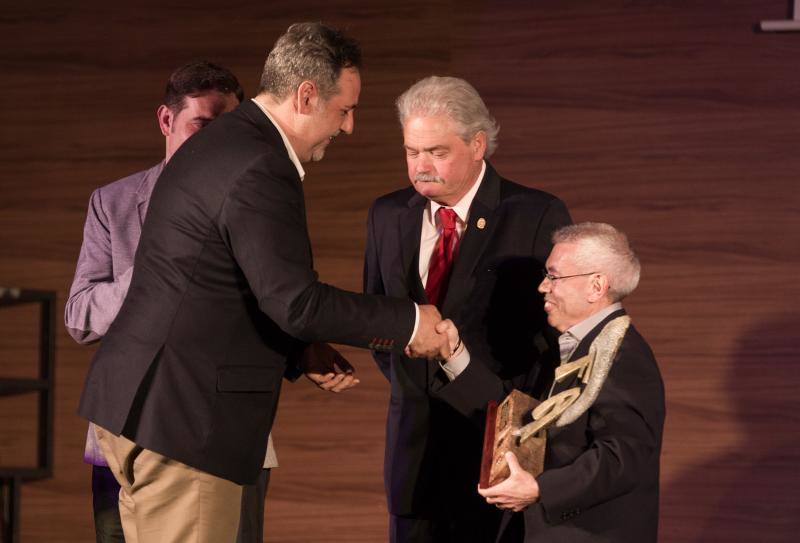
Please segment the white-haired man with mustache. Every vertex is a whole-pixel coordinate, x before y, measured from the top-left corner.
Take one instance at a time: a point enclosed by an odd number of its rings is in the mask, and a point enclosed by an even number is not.
[[[571,220],[564,204],[555,196],[502,179],[486,160],[497,147],[498,127],[476,90],[464,79],[431,76],[414,84],[396,100],[411,186],[379,198],[370,210],[365,268],[365,290],[369,293],[408,297],[419,303],[435,303],[444,317],[454,320],[471,349],[481,351],[480,361],[499,376],[511,376],[522,371],[519,361],[539,358],[534,337],[546,326],[541,297],[530,277],[543,265],[551,249],[551,233]],[[442,378],[439,362],[375,352],[375,359],[391,385],[384,472],[390,520],[391,542],[483,542],[493,540],[499,521],[499,510],[486,504],[474,490],[478,481],[481,446],[481,433],[445,404],[431,396],[431,385]]]

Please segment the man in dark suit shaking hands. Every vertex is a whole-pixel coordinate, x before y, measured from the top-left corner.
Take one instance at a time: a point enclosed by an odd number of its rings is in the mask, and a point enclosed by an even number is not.
[[[96,424],[98,441],[122,488],[120,499],[123,526],[127,542],[224,542],[236,539],[242,485],[253,482],[260,472],[286,366],[305,345],[300,342],[331,341],[384,351],[405,350],[432,357],[448,347],[433,327],[441,318],[433,306],[417,306],[407,299],[360,295],[320,283],[313,269],[302,185],[304,161],[319,160],[336,135],[352,133],[360,89],[360,49],[355,41],[320,23],[292,24],[267,57],[258,95],[187,140],[165,167],[152,194],[126,299],[91,364],[78,412]]]
[[[503,179],[487,160],[497,146],[498,127],[477,91],[465,79],[432,76],[415,83],[397,99],[410,186],[379,198],[370,210],[365,265],[365,291],[435,304],[443,315],[455,321],[490,372],[509,377],[522,369],[514,365],[537,357],[536,336],[544,326],[541,297],[529,277],[542,267],[551,247],[552,230],[571,221],[564,203],[553,195]],[[494,536],[499,519],[498,510],[485,504],[474,492],[479,472],[481,434],[448,406],[430,397],[430,388],[440,370],[438,362],[406,357],[399,353],[375,352],[375,360],[391,384],[384,469],[392,543],[460,543],[488,541]]]

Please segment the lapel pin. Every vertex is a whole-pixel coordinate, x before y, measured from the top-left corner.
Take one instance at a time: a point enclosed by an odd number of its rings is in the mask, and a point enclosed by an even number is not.
[[[483,230],[486,226],[486,219],[482,217],[478,219],[476,224],[477,228]]]

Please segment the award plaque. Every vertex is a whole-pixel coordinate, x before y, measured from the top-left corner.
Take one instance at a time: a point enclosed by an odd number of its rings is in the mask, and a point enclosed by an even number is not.
[[[479,484],[481,488],[491,487],[508,478],[510,471],[504,455],[509,451],[515,454],[521,467],[535,477],[543,471],[546,440],[546,429],[552,426],[563,427],[574,422],[589,409],[597,397],[606,379],[631,320],[626,314],[608,322],[589,346],[589,354],[579,359],[563,363],[555,370],[554,383],[577,379],[579,385],[565,389],[541,402],[517,390],[513,390],[499,405],[495,402],[488,403]]]
[[[499,405],[495,402],[489,402],[485,429],[480,478],[480,488],[486,488],[493,486],[506,479],[511,474],[504,454],[509,451],[515,454],[522,468],[536,477],[543,471],[546,438],[543,430],[541,436],[533,435],[522,442],[517,434],[520,429],[533,421],[532,411],[539,405],[539,401],[515,389]]]

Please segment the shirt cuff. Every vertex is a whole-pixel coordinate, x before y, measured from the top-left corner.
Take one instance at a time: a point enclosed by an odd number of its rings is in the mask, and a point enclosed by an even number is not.
[[[440,362],[440,366],[447,376],[450,381],[455,380],[466,368],[470,362],[470,355],[465,345],[456,355],[448,359],[444,362]]]
[[[410,338],[406,347],[410,346],[410,344],[414,341],[419,325],[420,315],[419,311],[419,307],[417,303],[414,303],[415,311],[415,321],[413,330]]]

